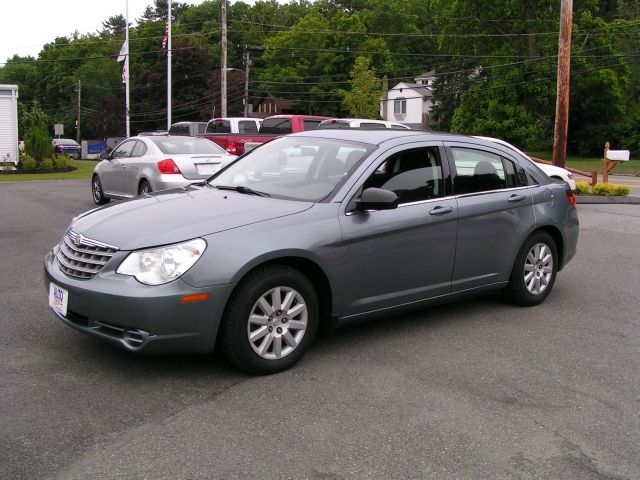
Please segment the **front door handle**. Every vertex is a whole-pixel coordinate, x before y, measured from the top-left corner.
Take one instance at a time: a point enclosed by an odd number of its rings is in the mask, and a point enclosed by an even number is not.
[[[511,195],[508,199],[508,202],[518,202],[523,200],[527,197],[525,195],[521,195],[513,194],[515,195]]]
[[[453,212],[453,207],[449,206],[445,207],[441,207],[439,206],[429,211],[430,216],[431,215],[441,215]]]

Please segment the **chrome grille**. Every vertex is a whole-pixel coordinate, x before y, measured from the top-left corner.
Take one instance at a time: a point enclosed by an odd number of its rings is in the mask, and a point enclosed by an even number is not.
[[[117,248],[85,237],[70,230],[68,230],[59,245],[57,257],[61,270],[69,276],[80,279],[89,279],[99,272],[103,267],[118,250]]]

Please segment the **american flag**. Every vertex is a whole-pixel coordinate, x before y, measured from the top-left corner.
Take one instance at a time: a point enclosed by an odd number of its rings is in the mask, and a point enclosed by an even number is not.
[[[169,24],[167,21],[164,38],[162,44],[162,49],[166,49],[167,47],[169,32]]]

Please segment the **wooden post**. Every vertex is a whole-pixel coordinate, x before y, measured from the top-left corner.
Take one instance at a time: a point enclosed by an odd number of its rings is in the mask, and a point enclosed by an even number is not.
[[[613,160],[609,159],[610,151],[610,147],[609,142],[606,142],[604,156],[603,160],[604,164],[603,173],[603,183],[608,183],[608,178],[609,174],[614,168],[614,167],[623,162],[623,160]],[[616,154],[623,153],[616,150]],[[628,161],[628,154],[627,159]]]
[[[558,55],[557,97],[554,139],[553,164],[563,168],[565,167],[566,150],[568,127],[569,103],[570,77],[572,20],[573,0],[562,0],[561,6],[560,33]]]
[[[610,147],[609,141],[605,143],[603,162],[604,166],[603,167],[603,183],[608,183],[608,154]]]

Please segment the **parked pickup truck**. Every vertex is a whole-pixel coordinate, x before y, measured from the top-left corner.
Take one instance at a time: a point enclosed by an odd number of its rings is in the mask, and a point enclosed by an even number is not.
[[[258,133],[206,133],[198,135],[212,141],[226,149],[226,151],[233,155],[241,155],[266,142],[278,136],[309,130],[316,130],[322,120],[330,119],[330,117],[303,115],[275,115],[264,119],[261,125]]]
[[[249,134],[258,133],[262,120],[258,118],[240,117],[225,117],[223,118],[212,118],[207,124],[205,133],[222,133],[245,134]]]

